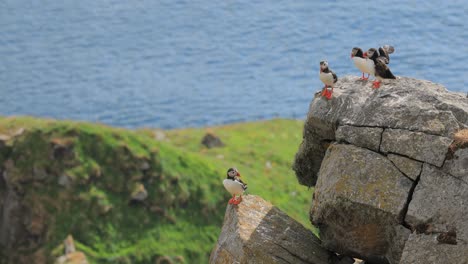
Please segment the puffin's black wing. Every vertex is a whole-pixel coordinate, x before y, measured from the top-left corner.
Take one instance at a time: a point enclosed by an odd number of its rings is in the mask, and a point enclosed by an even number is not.
[[[389,64],[390,60],[389,56],[386,50],[382,47],[380,47],[379,50],[379,58],[381,58],[384,62],[385,64]]]
[[[376,76],[378,76],[385,79],[396,79],[396,78],[390,70],[389,68],[386,64],[384,58],[380,58],[379,56],[379,58],[375,60],[375,66]]]
[[[337,76],[334,72],[330,70],[330,71],[332,74],[334,81],[335,84],[338,80],[338,77]]]

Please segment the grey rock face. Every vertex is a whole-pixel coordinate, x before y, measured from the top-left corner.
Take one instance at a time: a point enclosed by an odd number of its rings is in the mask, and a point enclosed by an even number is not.
[[[437,242],[437,234],[432,234],[428,235],[422,234],[411,234],[405,246],[400,263],[403,264],[424,264],[433,263],[456,264],[468,264],[468,247],[466,244],[462,245],[451,245]]]
[[[303,133],[303,140],[296,155],[293,168],[300,183],[309,186],[316,185],[313,203],[310,213],[312,222],[319,227],[324,246],[335,252],[363,259],[368,263],[462,263],[460,257],[465,257],[466,253],[459,253],[452,250],[465,250],[468,243],[467,230],[468,216],[468,148],[452,149],[453,133],[468,128],[468,101],[464,94],[448,92],[443,86],[431,82],[402,77],[386,83],[376,90],[370,88],[370,82],[361,81],[356,77],[344,77],[336,84],[333,100],[326,100],[316,95],[310,105]],[[447,258],[450,254],[456,257]]]
[[[465,182],[468,182],[468,148],[464,148],[456,150],[451,158],[447,159],[444,165],[444,170],[449,174],[453,176],[461,179]]]
[[[320,227],[322,243],[328,248],[340,254],[351,255],[383,263],[398,263],[402,247],[410,232],[399,225],[398,218],[404,207],[412,185],[412,181],[406,177],[384,156],[372,151],[350,145],[335,144],[330,146],[322,163],[315,191],[313,205],[311,211],[312,223]]]
[[[412,179],[412,180],[416,180],[419,175],[420,175],[422,167],[422,163],[405,157],[393,154],[388,154],[387,158],[403,173],[408,177]]]
[[[340,142],[345,142],[361,147],[369,149],[376,151],[379,151],[380,144],[382,136],[383,128],[369,127],[357,127],[345,125],[346,126],[340,126],[336,131],[335,138],[336,136],[336,141]]]
[[[331,260],[332,254],[328,251],[322,248],[318,239],[308,230],[274,206],[257,196],[247,195],[238,206],[228,205],[225,216],[223,227],[217,243],[211,254],[209,263],[290,263],[329,264]]]
[[[440,167],[442,166],[447,154],[449,147],[453,140],[449,138],[445,137],[431,135],[424,133],[398,129],[386,129],[383,133],[382,140],[381,151],[385,153],[394,153],[399,154]]]
[[[430,225],[430,231],[438,232],[442,232],[446,231],[450,228],[455,228],[457,237],[468,244],[468,183],[445,173],[439,169],[425,163],[420,180],[414,192],[413,197],[408,209],[407,217],[407,221],[414,226],[424,223]]]
[[[441,85],[426,81],[403,77],[388,83],[376,90],[371,89],[370,82],[360,81],[357,77],[345,76],[339,80],[335,87],[333,100],[328,101],[317,94],[310,105],[303,133],[303,141],[297,153],[293,168],[300,183],[304,185],[311,186],[315,184],[322,159],[330,142],[335,140],[335,132],[338,127],[346,125],[357,127],[369,127],[397,129],[424,133],[449,138],[457,130],[468,127],[468,101],[463,94],[449,92]],[[440,166],[440,157],[434,157],[434,165]]]

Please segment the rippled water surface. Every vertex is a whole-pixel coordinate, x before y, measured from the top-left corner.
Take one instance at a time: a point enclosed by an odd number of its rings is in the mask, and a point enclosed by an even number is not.
[[[390,67],[395,74],[426,79],[443,84],[450,90],[467,92],[468,30],[468,2],[464,0],[444,1],[370,1],[206,1],[154,1],[68,0],[64,1],[46,0],[40,1],[0,0],[0,115],[27,115],[95,121],[123,127],[159,127],[166,128],[209,125],[276,117],[303,118],[314,92],[322,87],[318,77],[318,64],[321,59],[327,59],[332,69],[340,76],[358,73],[349,57],[352,46],[367,48],[390,43],[396,47]]]

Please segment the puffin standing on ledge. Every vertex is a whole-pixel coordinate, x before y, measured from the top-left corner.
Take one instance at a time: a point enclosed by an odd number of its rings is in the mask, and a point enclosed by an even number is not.
[[[351,53],[351,57],[356,67],[362,72],[362,77],[359,79],[364,80],[368,80],[370,75],[374,75],[374,64],[373,60],[367,58],[360,47],[354,47]],[[369,75],[366,77],[364,77],[364,73],[366,73]]]
[[[338,80],[337,76],[334,72],[329,69],[327,61],[321,61],[320,64],[320,73],[319,75],[320,79],[325,85],[323,88],[322,96],[324,96],[329,100],[331,99],[334,87],[333,86]]]
[[[247,184],[243,182],[240,178],[240,174],[236,168],[229,168],[227,172],[227,177],[223,182],[223,184],[226,189],[229,193],[233,195],[233,196],[229,201],[228,203],[237,205],[238,204],[242,201],[242,195],[247,188]],[[238,199],[237,195],[239,195]]]
[[[387,53],[381,54],[380,56],[375,48],[370,48],[365,54],[367,57],[373,60],[374,64],[375,75],[376,79],[373,83],[373,88],[378,88],[380,87],[380,83],[385,79],[396,79],[396,78],[390,70],[388,66],[387,65],[389,62],[389,58]]]

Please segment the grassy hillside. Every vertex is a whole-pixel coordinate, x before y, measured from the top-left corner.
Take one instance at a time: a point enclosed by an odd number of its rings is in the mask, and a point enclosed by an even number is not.
[[[297,183],[295,175],[291,168],[294,157],[302,138],[303,121],[280,119],[243,123],[207,128],[195,128],[166,131],[167,137],[166,141],[189,152],[208,158],[215,167],[220,170],[225,170],[229,167],[237,167],[245,181],[249,184],[248,192],[258,195],[274,204],[307,227],[312,228],[308,218],[308,212],[313,191]],[[199,143],[206,132],[213,133],[221,138],[226,147],[208,149]]]
[[[9,230],[20,230],[9,248],[0,253],[15,258],[16,263],[32,263],[31,260],[46,259],[51,260],[62,253],[61,241],[69,234],[73,235],[78,248],[86,254],[91,263],[153,263],[159,258],[169,259],[173,263],[205,263],[220,231],[226,203],[229,198],[221,183],[228,166],[236,166],[249,182],[249,191],[264,197],[306,225],[310,192],[297,184],[290,166],[301,137],[302,123],[297,121],[280,120],[224,126],[210,129],[222,138],[227,147],[209,150],[201,146],[200,141],[206,129],[191,129],[167,131],[165,140],[155,140],[153,131],[145,130],[133,131],[79,122],[45,120],[25,117],[21,118],[0,118],[0,168],[7,176],[7,181],[0,181],[0,197],[16,197],[19,204],[15,212],[21,215],[22,222],[12,222]],[[135,195],[146,190],[148,196],[142,201],[134,200]]]

